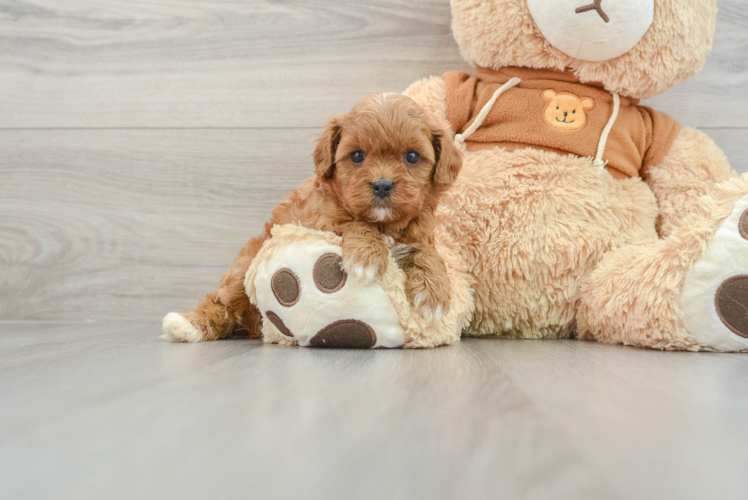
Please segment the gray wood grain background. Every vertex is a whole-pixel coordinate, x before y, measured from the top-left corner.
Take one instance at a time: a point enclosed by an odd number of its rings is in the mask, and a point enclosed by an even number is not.
[[[269,1],[151,0],[145,3],[116,0],[0,0],[0,319],[57,320],[160,318],[166,311],[187,309],[215,285],[243,243],[259,230],[274,204],[313,171],[308,153],[327,115],[342,112],[364,95],[381,90],[401,91],[415,79],[453,69],[466,69],[451,35],[448,0],[325,0]],[[702,74],[649,103],[686,124],[706,130],[724,149],[736,170],[748,172],[748,5],[744,0],[721,0],[716,39],[708,64]]]

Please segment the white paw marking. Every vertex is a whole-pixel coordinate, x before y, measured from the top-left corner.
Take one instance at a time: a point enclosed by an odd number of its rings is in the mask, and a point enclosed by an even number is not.
[[[359,278],[363,277],[363,276],[365,272],[365,268],[362,266],[352,266],[350,269],[351,274],[356,277]]]
[[[185,317],[177,313],[169,313],[162,319],[162,339],[174,342],[186,342],[195,343],[202,341],[202,334],[198,327],[189,322]]]
[[[370,282],[374,280],[379,274],[379,270],[377,266],[371,267],[366,267],[358,265],[353,266],[344,264],[343,268],[344,267],[348,272],[351,275],[366,282]]]
[[[441,322],[442,319],[444,315],[444,313],[443,309],[441,305],[439,305],[434,313],[432,320],[433,322],[437,323]]]
[[[374,267],[370,267],[365,270],[364,277],[367,281],[370,281],[374,279],[378,274],[378,268]]]
[[[741,216],[748,208],[748,194],[736,203],[733,212],[712,237],[703,256],[691,269],[686,276],[681,301],[681,308],[684,314],[683,321],[688,331],[701,345],[722,351],[734,351],[748,349],[748,338],[741,337],[729,329],[720,318],[715,305],[716,292],[725,280],[734,276],[748,273],[748,241],[741,236],[739,226]]]
[[[444,315],[443,309],[440,304],[434,311],[430,308],[426,307],[421,308],[421,314],[424,319],[432,323],[436,324],[440,323]]]

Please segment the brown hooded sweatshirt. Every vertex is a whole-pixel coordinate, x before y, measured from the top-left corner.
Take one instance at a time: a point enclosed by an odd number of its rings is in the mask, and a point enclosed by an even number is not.
[[[564,154],[572,154],[582,157],[595,157],[601,136],[613,113],[613,96],[599,84],[583,84],[569,71],[546,70],[514,67],[507,67],[495,70],[478,67],[475,76],[455,71],[445,73],[447,117],[456,133],[465,132],[498,88],[514,77],[521,78],[521,83],[502,94],[492,107],[481,126],[465,141],[468,152],[498,146],[510,151],[520,148],[534,148]],[[660,164],[682,128],[671,116],[640,105],[638,99],[620,97],[620,110],[608,137],[602,159],[606,164],[606,168],[617,180],[638,176],[645,177],[648,168]]]

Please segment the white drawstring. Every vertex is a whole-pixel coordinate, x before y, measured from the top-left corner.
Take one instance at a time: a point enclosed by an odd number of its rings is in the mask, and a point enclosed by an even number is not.
[[[611,93],[613,98],[613,110],[611,116],[602,133],[599,141],[596,155],[593,164],[602,170],[607,165],[607,161],[603,162],[603,156],[608,138],[610,133],[619,113],[620,107],[620,96],[616,93]]]
[[[455,135],[455,142],[459,145],[461,144],[480,127],[492,108],[499,96],[507,90],[521,83],[521,79],[514,77],[496,90],[490,100],[485,104],[472,124],[463,133]]]

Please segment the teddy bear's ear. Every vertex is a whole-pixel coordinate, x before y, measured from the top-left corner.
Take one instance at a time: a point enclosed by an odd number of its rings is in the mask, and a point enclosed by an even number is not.
[[[313,158],[315,165],[315,171],[317,176],[323,179],[330,179],[334,173],[336,151],[340,140],[341,130],[339,117],[333,115],[328,122],[322,135],[316,142]]]
[[[585,98],[581,101],[583,108],[587,109],[591,109],[595,107],[595,103],[593,99],[589,98]]]
[[[442,130],[435,130],[432,132],[433,138],[433,144],[435,159],[434,165],[433,180],[436,184],[450,185],[455,181],[462,167],[463,158],[461,153],[454,143],[454,141],[450,134]]]
[[[545,90],[542,94],[542,97],[546,100],[553,100],[557,95],[555,91],[551,89],[547,89],[549,90]]]

